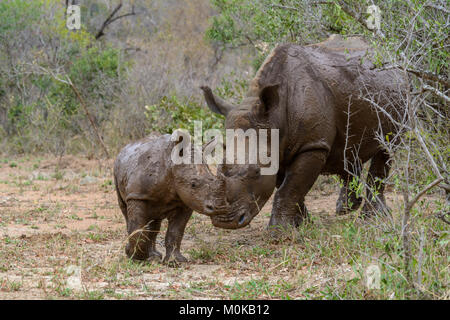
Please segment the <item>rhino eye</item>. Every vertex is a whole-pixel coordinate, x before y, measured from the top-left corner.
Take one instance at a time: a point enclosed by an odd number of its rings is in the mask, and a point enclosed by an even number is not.
[[[249,173],[252,178],[258,178],[260,175],[260,168],[258,167],[254,168],[251,168],[250,173]]]
[[[196,181],[192,181],[191,183],[191,187],[193,188],[197,188],[199,185],[200,184]]]
[[[231,177],[231,174],[229,170],[227,170],[223,172],[224,176],[229,177]]]

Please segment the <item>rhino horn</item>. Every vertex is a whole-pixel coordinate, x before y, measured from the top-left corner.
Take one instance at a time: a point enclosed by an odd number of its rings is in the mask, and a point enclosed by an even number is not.
[[[210,87],[206,86],[199,87],[203,90],[204,96],[208,106],[213,112],[226,116],[235,106],[233,104],[229,103],[217,96],[213,94],[213,93]]]
[[[217,170],[216,174],[213,173],[210,168],[210,163],[209,165],[208,161],[205,156],[205,152],[206,148],[210,145],[216,146],[218,142],[216,138],[212,138],[202,146],[202,151],[203,163],[205,164],[208,171],[212,176],[215,176],[221,180],[225,180],[225,178],[222,173]],[[225,146],[222,147],[225,149]]]

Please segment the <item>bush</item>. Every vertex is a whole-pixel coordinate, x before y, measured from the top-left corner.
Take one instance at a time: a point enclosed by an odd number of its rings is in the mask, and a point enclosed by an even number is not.
[[[186,100],[181,100],[174,95],[167,97],[163,97],[157,104],[145,107],[146,109],[146,116],[150,123],[149,131],[157,131],[161,133],[167,133],[171,134],[175,129],[187,129],[193,136],[194,132],[194,121],[202,121],[202,130],[213,129],[223,129],[224,118],[221,116],[213,113],[203,107],[198,102]]]
[[[121,61],[120,49],[94,40],[94,36],[83,28],[75,32],[68,30],[65,24],[64,6],[57,0],[43,1],[12,0],[0,3],[0,101],[0,124],[9,139],[9,148],[16,152],[33,152],[40,151],[58,153],[65,152],[71,137],[80,135],[86,140],[96,140],[80,101],[67,81],[71,80],[78,90],[98,125],[109,117],[109,113],[117,97],[119,87],[119,76],[129,64]]]

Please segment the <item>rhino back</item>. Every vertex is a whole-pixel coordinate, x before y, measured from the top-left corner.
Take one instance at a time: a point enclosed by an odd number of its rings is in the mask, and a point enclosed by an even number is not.
[[[345,146],[350,149],[346,157],[352,162],[353,155],[357,155],[364,162],[370,159],[381,149],[377,139],[377,134],[383,131],[383,136],[396,131],[396,127],[390,119],[400,121],[404,113],[403,94],[405,90],[407,81],[402,73],[397,70],[381,70],[372,63],[372,55],[373,51],[369,48],[360,46],[350,50],[340,48],[316,47],[307,48],[309,60],[318,78],[324,83],[330,96],[330,100],[334,110],[334,116],[335,136],[326,167],[326,171],[332,171],[336,166],[336,162],[343,163]],[[328,108],[325,104],[321,108]],[[389,114],[391,118],[385,115]]]
[[[172,164],[170,158],[171,147],[170,135],[164,135],[159,137],[149,136],[129,144],[123,148],[116,159],[114,171],[119,191],[122,197],[125,201],[129,199],[144,200],[152,200],[159,201],[161,198],[168,197],[173,188],[171,170]]]
[[[335,169],[341,167],[346,141],[348,135],[347,146],[358,147],[359,156],[364,163],[380,150],[375,137],[381,119],[381,127],[385,133],[396,131],[390,120],[381,113],[377,113],[373,105],[366,100],[372,100],[394,118],[402,117],[403,109],[401,93],[404,89],[406,81],[402,74],[395,70],[378,70],[371,62],[373,51],[361,38],[346,40],[335,38],[319,44],[307,46],[288,44],[277,46],[265,61],[252,82],[249,95],[253,95],[266,86],[279,83],[280,106],[273,117],[283,124],[280,128],[280,135],[286,136],[281,143],[283,150],[281,157],[286,164],[297,154],[308,149],[327,149],[330,155],[325,170],[336,174]],[[350,123],[348,133],[347,128],[348,119]]]

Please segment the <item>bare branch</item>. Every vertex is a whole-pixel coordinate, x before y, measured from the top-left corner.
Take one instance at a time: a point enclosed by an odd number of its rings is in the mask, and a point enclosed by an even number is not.
[[[444,180],[441,176],[440,178],[438,178],[429,184],[422,190],[410,201],[407,204],[406,210],[410,211],[417,201],[428,191]]]
[[[439,112],[439,111],[434,108],[429,104],[425,102],[423,102],[426,107],[427,107],[437,115],[441,118],[444,119],[446,119],[446,117]]]
[[[442,6],[432,4],[428,3],[427,2],[424,6],[424,7],[428,7],[441,11],[445,13],[450,14],[450,10],[449,10]]]
[[[72,89],[79,100],[86,114],[86,115],[90,122],[102,147],[104,151],[106,156],[109,158],[109,153],[106,147],[95,123],[88,109],[84,100],[76,87],[68,76],[66,76],[68,84],[70,85],[71,89]]]
[[[438,186],[443,189],[447,192],[450,192],[450,185],[445,183],[442,184]]]
[[[418,128],[416,126],[414,131],[415,131],[417,138],[417,139],[429,161],[432,167],[434,174],[439,178],[443,178],[439,169],[437,166],[436,162],[435,162],[433,157],[429,151],[427,146],[420,133]]]
[[[445,218],[446,214],[438,214],[435,216],[444,222],[448,224],[450,224],[450,221]]]
[[[122,0],[114,9],[103,23],[96,35],[95,38],[97,40],[104,35],[104,31],[107,26],[115,21],[125,17],[135,15],[134,6],[133,4],[132,8],[132,12],[115,17],[114,17],[120,10],[121,9],[123,4]]]
[[[425,84],[424,86],[423,84],[423,90],[425,91],[429,91],[433,93],[437,96],[441,97],[443,99],[447,102],[450,102],[450,97],[449,97],[440,91],[435,88]]]
[[[417,284],[420,289],[422,286],[422,276],[423,256],[423,249],[425,241],[424,230],[423,228],[422,228],[420,236],[420,241],[419,254],[418,263],[417,280]]]
[[[45,74],[47,74],[59,82],[63,83],[71,87],[72,91],[73,91],[80,102],[91,125],[104,151],[105,155],[109,158],[109,153],[106,147],[95,123],[90,113],[84,100],[78,90],[75,86],[68,75],[65,76],[66,79],[63,79],[52,71],[41,66],[40,65],[30,64],[32,67],[36,66]]]
[[[448,88],[450,88],[450,82],[448,78],[441,75],[438,75],[429,71],[419,70],[407,68],[406,71],[415,75],[423,79],[430,80],[438,82],[442,84]]]
[[[405,122],[401,123],[397,121],[385,110],[374,101],[365,97],[362,97],[362,99],[370,103],[375,107],[376,107],[376,110],[378,110],[384,114],[391,122],[401,128],[403,127],[409,130],[411,129]]]
[[[344,12],[350,16],[355,20],[365,27],[367,29],[371,31],[373,30],[368,29],[366,22],[363,18],[361,14],[353,10],[346,2],[341,0],[337,0],[337,2]]]
[[[407,72],[413,74],[418,77],[427,80],[435,81],[440,83],[445,86],[445,87],[450,88],[450,82],[448,78],[444,76],[427,71],[415,69],[407,68],[406,69]],[[379,69],[382,70],[387,70],[399,68],[399,69],[403,69],[404,68],[399,65],[390,65]]]

